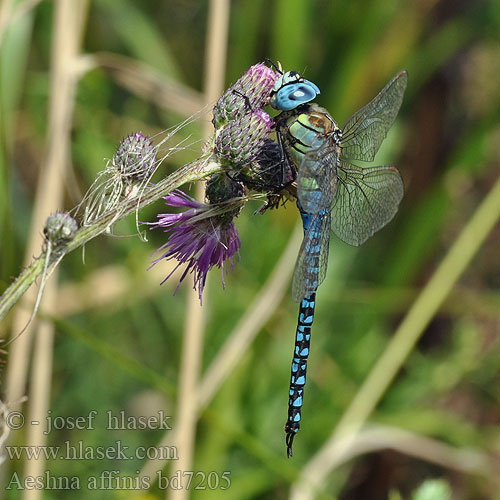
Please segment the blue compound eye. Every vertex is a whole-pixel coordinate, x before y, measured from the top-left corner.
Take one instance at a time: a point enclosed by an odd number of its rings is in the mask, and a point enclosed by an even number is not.
[[[300,75],[294,71],[290,71],[281,76],[276,82],[271,93],[270,104],[275,109],[286,111],[294,109],[302,104],[312,101],[320,92],[319,88],[313,83],[300,77]]]
[[[300,83],[291,83],[283,87],[276,93],[275,98],[271,104],[276,109],[287,111],[294,109],[302,104],[309,102],[315,99],[320,92],[318,87],[313,83],[303,79]]]

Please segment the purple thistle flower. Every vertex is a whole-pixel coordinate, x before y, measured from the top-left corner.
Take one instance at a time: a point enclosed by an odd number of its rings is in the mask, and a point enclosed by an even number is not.
[[[213,110],[213,123],[216,129],[227,123],[252,110],[265,107],[269,102],[269,96],[278,76],[273,70],[262,63],[258,63],[247,70],[219,99]]]
[[[181,191],[177,190],[164,197],[168,206],[188,209],[183,212],[175,214],[166,213],[158,214],[158,221],[154,223],[148,223],[152,229],[159,228],[171,233],[167,242],[154,253],[162,252],[161,256],[152,262],[152,266],[164,259],[168,260],[177,259],[178,263],[174,270],[163,280],[162,285],[181,264],[187,265],[180,279],[174,294],[188,273],[194,273],[194,289],[198,289],[200,304],[208,271],[215,266],[221,269],[222,284],[225,288],[224,269],[227,273],[227,260],[233,270],[233,256],[238,253],[241,245],[233,220],[225,216],[225,211],[217,211],[217,205],[211,205],[199,202],[195,200]]]
[[[105,169],[99,173],[77,208],[84,207],[83,226],[87,226],[108,212],[120,210],[120,204],[123,199],[131,199],[144,190],[155,171],[157,164],[156,157],[157,149],[148,137],[139,132],[137,132],[128,136],[122,140],[112,159],[108,161]]]
[[[215,140],[215,153],[219,160],[228,162],[233,167],[238,167],[247,165],[256,159],[266,142],[272,130],[273,124],[272,118],[263,110],[257,109],[246,114],[230,122],[217,136]]]
[[[156,162],[156,150],[148,136],[144,136],[140,131],[126,136],[121,142],[113,158],[113,164],[115,168],[122,176],[133,179],[139,180],[143,180],[148,178],[154,170]]]

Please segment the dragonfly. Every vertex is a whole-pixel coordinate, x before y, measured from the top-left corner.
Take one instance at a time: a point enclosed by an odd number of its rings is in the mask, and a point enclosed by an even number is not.
[[[317,288],[325,278],[328,264],[330,229],[345,243],[359,246],[394,217],[404,193],[403,182],[397,169],[392,166],[359,166],[351,161],[372,162],[399,111],[407,85],[407,72],[402,70],[391,79],[373,100],[355,113],[341,129],[327,110],[312,102],[320,93],[319,88],[295,71],[282,72],[279,67],[280,74],[270,94],[270,105],[281,112],[275,119],[277,140],[283,155],[283,161],[291,166],[297,186],[297,205],[303,222],[304,236],[294,270],[292,292],[294,300],[300,303],[289,389],[288,418],[285,425],[287,456],[291,458],[293,441],[300,425],[312,326],[314,317]]]

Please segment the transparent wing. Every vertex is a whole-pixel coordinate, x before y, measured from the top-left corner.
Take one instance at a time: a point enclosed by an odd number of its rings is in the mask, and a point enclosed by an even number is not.
[[[351,117],[343,128],[342,135],[342,156],[347,159],[354,160],[372,161],[388,131],[392,125],[400,108],[407,85],[407,72],[403,70],[396,75],[380,92],[375,98]]]
[[[391,166],[379,166],[363,168],[341,160],[337,173],[337,187],[336,194],[332,209],[332,229],[339,238],[352,245],[359,246],[377,231],[387,224],[395,216],[404,191],[401,176],[396,168]]]
[[[297,302],[310,295],[314,292],[324,279],[326,275],[328,260],[331,220],[330,209],[329,208],[313,216],[305,235],[298,256],[293,277],[292,290],[293,299]]]
[[[322,210],[330,210],[335,189],[335,183],[336,179],[335,172],[339,160],[336,150],[329,143],[325,143],[325,145],[306,154],[298,170],[297,185],[298,183],[298,197],[302,210],[307,213],[316,214]]]

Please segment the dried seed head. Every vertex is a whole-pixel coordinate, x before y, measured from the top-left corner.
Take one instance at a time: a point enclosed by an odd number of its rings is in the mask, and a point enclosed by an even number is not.
[[[156,149],[149,138],[138,132],[128,136],[121,141],[120,145],[113,158],[113,164],[119,173],[125,177],[131,178],[135,180],[143,180],[148,178],[154,171],[156,160]]]
[[[215,153],[221,163],[229,163],[229,168],[237,168],[249,164],[256,159],[262,149],[272,130],[273,122],[272,118],[260,108],[232,121],[223,129],[219,133],[215,141]]]
[[[227,90],[224,94],[218,101],[213,110],[213,124],[217,128],[255,109],[262,108],[269,103],[269,94],[277,79],[277,75],[273,70],[261,62],[249,68],[239,80]]]
[[[155,171],[157,164],[156,155],[157,149],[152,143],[150,139],[137,131],[122,140],[112,159],[108,161],[104,170],[99,173],[78,208],[84,207],[83,225],[87,226],[105,214],[114,210],[118,216],[120,208],[120,202],[124,199],[131,199],[144,190]]]

